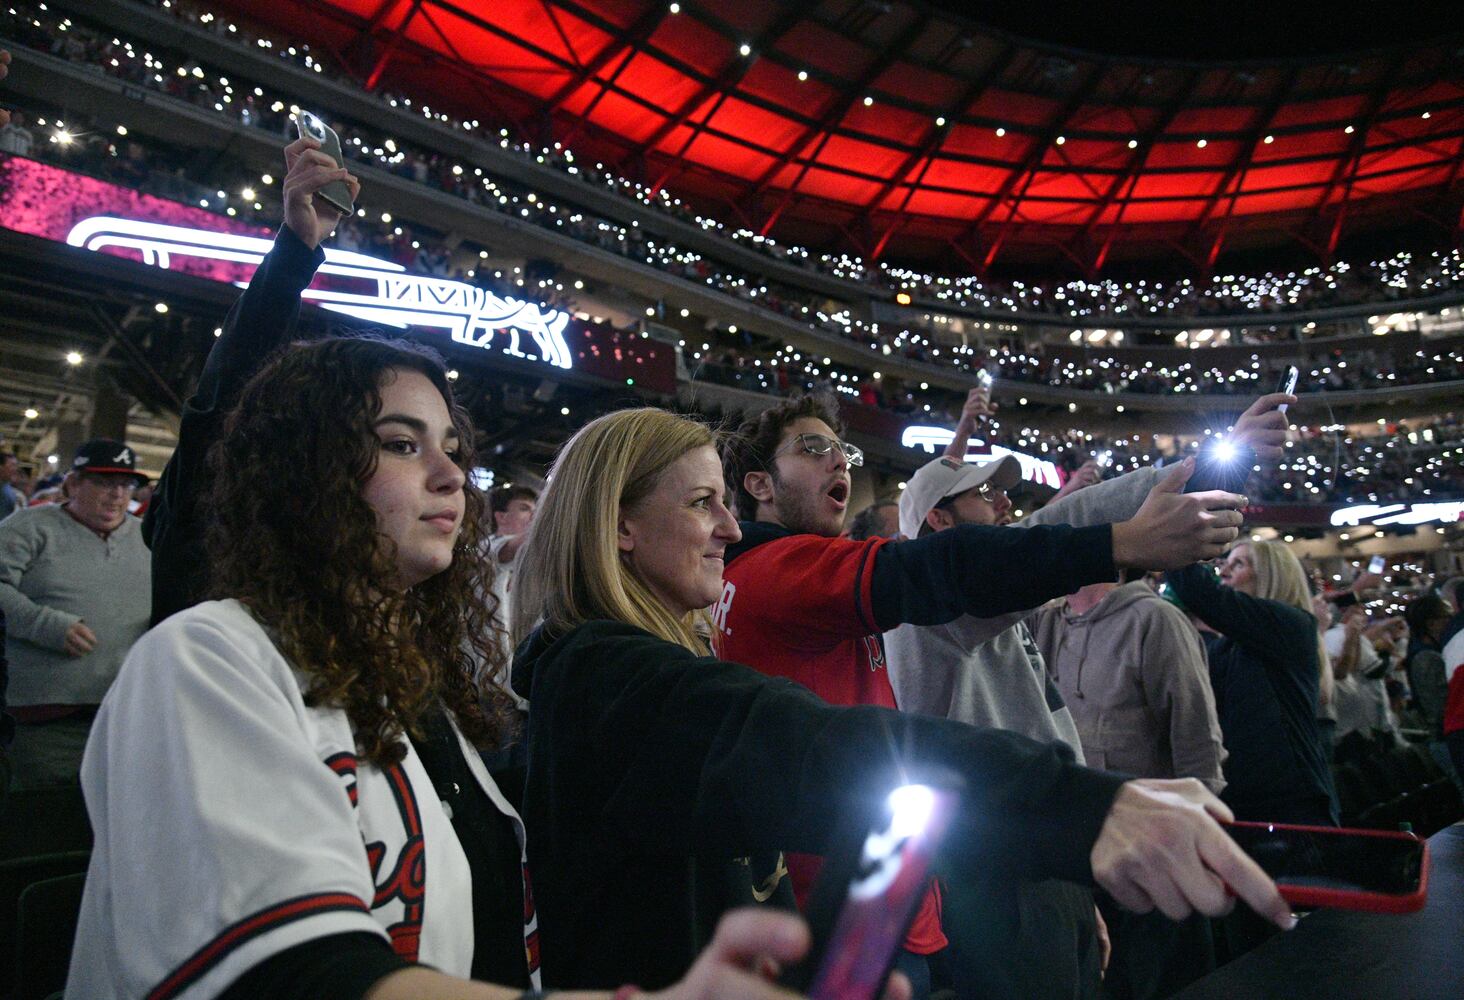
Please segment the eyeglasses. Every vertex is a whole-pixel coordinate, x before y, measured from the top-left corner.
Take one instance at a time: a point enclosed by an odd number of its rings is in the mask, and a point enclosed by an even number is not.
[[[1007,496],[1006,489],[994,486],[988,481],[961,492],[944,498],[936,507],[945,508],[950,506],[963,495],[968,492],[975,492],[985,502],[994,504],[999,493],[1003,498]]]
[[[840,451],[850,467],[861,467],[864,463],[864,453],[860,448],[849,443],[836,440],[820,434],[812,433],[803,433],[797,435],[785,446],[774,453],[774,457],[799,446],[805,453],[817,456],[828,456],[836,446]]]

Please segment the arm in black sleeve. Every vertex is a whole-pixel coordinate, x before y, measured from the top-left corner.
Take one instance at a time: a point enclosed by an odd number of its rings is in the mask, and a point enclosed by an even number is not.
[[[1290,657],[1296,662],[1309,662],[1315,659],[1315,620],[1310,614],[1280,602],[1256,597],[1222,585],[1209,564],[1195,564],[1166,574],[1166,580],[1183,606],[1217,631],[1260,654],[1259,659],[1268,664]]]
[[[248,288],[234,305],[206,361],[197,388],[183,409],[177,447],[168,461],[144,521],[143,536],[152,551],[153,624],[199,600],[204,589],[203,526],[195,508],[204,481],[207,451],[221,434],[223,421],[242,389],[274,351],[290,341],[300,308],[300,296],[325,258],[323,250],[308,248],[288,226],[281,226],[273,248],[253,275]]]
[[[373,986],[386,976],[411,965],[395,954],[385,939],[365,932],[349,932],[313,939],[272,955],[243,974],[220,995],[219,1000],[361,1000]]]
[[[529,811],[550,810],[546,830],[591,830],[600,850],[696,853],[768,849],[827,854],[836,817],[859,814],[897,785],[953,772],[963,779],[968,791],[951,843],[961,845],[953,872],[998,871],[1091,881],[1089,854],[1123,778],[1077,766],[1066,745],[1037,743],[1018,734],[874,707],[833,708],[796,683],[687,651],[625,624],[602,622],[578,629],[533,666],[529,758],[545,764],[531,781]],[[560,837],[573,851],[574,837]]]
[[[1043,525],[1021,528],[963,525],[918,539],[884,544],[876,553],[871,584],[871,599],[875,622],[883,632],[903,624],[940,625],[966,614],[984,618],[1035,608],[1050,599],[1071,593],[1088,584],[1115,580],[1111,524],[1075,528],[1064,525]]]

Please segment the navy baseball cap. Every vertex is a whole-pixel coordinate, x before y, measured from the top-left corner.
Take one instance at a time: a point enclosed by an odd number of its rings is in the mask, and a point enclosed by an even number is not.
[[[138,486],[147,485],[149,478],[137,471],[134,451],[124,443],[109,439],[93,439],[80,446],[71,464],[71,471],[101,474],[129,474],[136,480]]]

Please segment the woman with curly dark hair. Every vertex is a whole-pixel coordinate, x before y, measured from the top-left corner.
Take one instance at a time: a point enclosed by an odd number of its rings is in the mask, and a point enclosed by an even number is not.
[[[98,717],[83,767],[83,784],[96,837],[68,983],[68,996],[303,998],[510,997],[539,985],[537,919],[526,873],[524,827],[477,753],[503,742],[506,694],[478,691],[473,664],[498,665],[484,561],[479,559],[482,495],[467,482],[473,432],[434,353],[403,342],[351,339],[292,346],[248,383],[210,454],[209,543],[214,598],[172,616],[136,643]],[[667,997],[771,997],[771,987],[744,970],[764,956],[787,962],[805,945],[801,925],[783,914],[741,914],[725,923],[710,948]]]

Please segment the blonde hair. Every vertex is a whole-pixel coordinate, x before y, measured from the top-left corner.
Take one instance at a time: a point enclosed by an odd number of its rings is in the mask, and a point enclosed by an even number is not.
[[[631,510],[653,491],[665,470],[692,449],[714,446],[713,431],[701,423],[653,407],[612,412],[587,424],[562,447],[549,474],[549,485],[540,499],[515,580],[514,641],[519,642],[541,621],[551,632],[563,632],[591,619],[611,619],[631,624],[702,656],[708,649],[697,633],[698,612],[677,616],[661,602],[620,556],[617,539],[620,513]]]
[[[1246,541],[1238,544],[1250,549],[1252,570],[1255,581],[1255,596],[1279,602],[1300,609],[1315,620],[1311,590],[1304,570],[1296,556],[1282,543],[1271,541]],[[1319,703],[1324,706],[1332,704],[1334,681],[1324,641],[1316,629],[1319,663]]]

